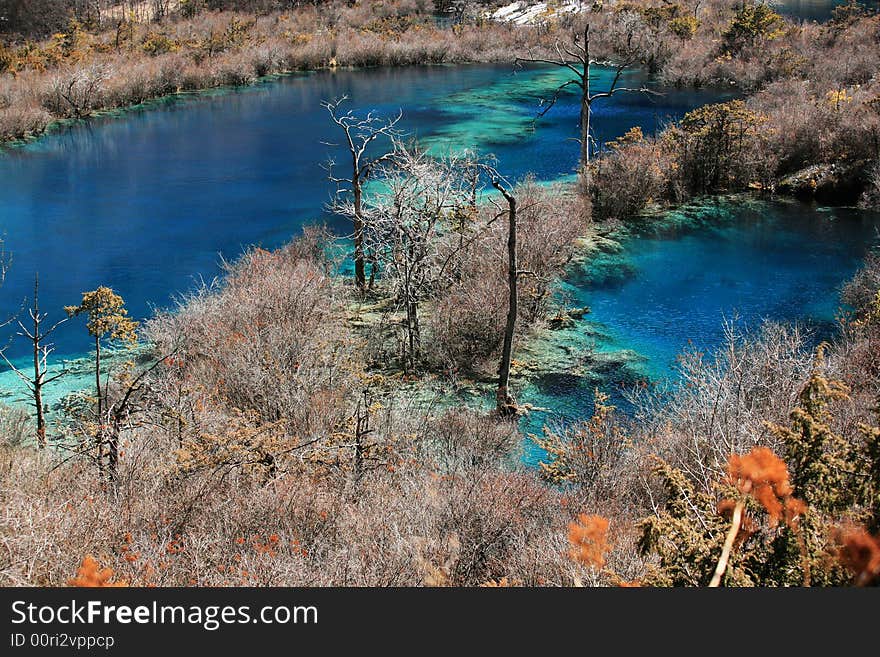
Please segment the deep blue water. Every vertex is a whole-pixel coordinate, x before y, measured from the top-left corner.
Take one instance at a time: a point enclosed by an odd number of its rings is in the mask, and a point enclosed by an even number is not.
[[[466,147],[497,156],[499,169],[514,179],[531,172],[544,181],[572,175],[577,156],[577,103],[566,95],[549,115],[533,124],[538,99],[565,79],[558,70],[535,69],[514,73],[503,65],[330,72],[290,77],[245,89],[169,99],[126,114],[80,123],[0,155],[0,226],[14,262],[0,294],[0,308],[12,313],[30,291],[35,270],[41,274],[41,307],[58,318],[64,305],[77,302],[82,291],[109,284],[124,296],[135,318],[148,316],[153,306],[167,306],[174,295],[218,274],[219,253],[232,259],[247,245],[277,246],[295,236],[305,222],[323,218],[343,233],[347,228],[322,210],[332,190],[321,164],[336,151],[324,143],[339,140],[319,103],[347,93],[355,110],[373,109],[388,115],[404,110],[403,126],[436,151]],[[595,259],[582,271],[574,271],[566,285],[574,303],[593,308],[571,346],[605,355],[633,349],[641,360],[623,365],[613,359],[603,368],[589,363],[590,375],[552,375],[523,391],[523,400],[553,408],[557,417],[581,417],[590,412],[593,386],[600,384],[611,390],[635,377],[662,376],[688,341],[711,347],[719,341],[722,319],[737,311],[748,324],[767,319],[810,322],[826,333],[834,316],[838,291],[876,240],[877,216],[846,210],[823,211],[792,204],[766,204],[754,209],[701,210],[702,224],[630,238],[621,254]],[[665,91],[663,96],[619,95],[597,106],[593,123],[602,142],[638,124],[649,132],[698,105],[731,97],[718,91]],[[81,356],[90,345],[81,326],[67,326],[58,336],[60,354]],[[7,371],[0,385],[9,388],[14,380]]]
[[[847,0],[780,0],[774,3],[775,7],[781,14],[807,21],[816,21],[820,22],[828,20],[831,16],[834,9],[838,6],[845,4]],[[862,1],[863,5],[870,6],[873,4],[872,0]]]
[[[329,72],[282,78],[278,81],[218,94],[176,97],[119,117],[100,118],[73,126],[0,156],[0,229],[15,260],[0,294],[0,309],[13,310],[30,294],[35,271],[40,271],[42,307],[52,314],[77,301],[81,292],[103,284],[111,286],[125,298],[134,317],[148,316],[152,306],[168,306],[171,295],[191,288],[197,276],[209,279],[218,273],[219,254],[232,259],[247,245],[277,246],[295,236],[304,223],[321,218],[342,231],[346,228],[322,211],[332,191],[322,164],[335,153],[341,159],[345,154],[321,143],[339,141],[320,102],[347,94],[355,111],[373,109],[388,116],[404,110],[403,127],[437,150],[466,147],[497,156],[499,169],[515,179],[530,171],[543,180],[571,174],[576,164],[577,103],[569,95],[534,127],[538,98],[559,84],[561,72],[542,69],[514,72],[510,66],[464,66]],[[613,139],[635,124],[650,130],[696,106],[723,97],[716,93],[669,90],[665,96],[619,95],[597,107],[595,122],[601,140]],[[79,331],[67,328],[58,335],[59,354],[76,354],[87,348]]]

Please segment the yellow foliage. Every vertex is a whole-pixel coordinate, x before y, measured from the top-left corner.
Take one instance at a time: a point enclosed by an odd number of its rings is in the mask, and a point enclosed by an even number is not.
[[[846,89],[828,91],[825,95],[826,100],[829,105],[838,109],[842,103],[849,103],[853,101],[853,96],[849,94]]]
[[[109,339],[133,344],[137,342],[137,322],[128,317],[128,311],[124,307],[124,300],[110,288],[102,286],[93,291],[83,293],[81,305],[75,306],[66,306],[65,311],[71,318],[85,313],[88,317],[87,328],[90,335],[100,339],[109,333]]]
[[[613,150],[617,150],[632,144],[641,143],[644,139],[644,135],[641,126],[634,126],[628,130],[625,134],[617,139],[608,142],[607,146]]]

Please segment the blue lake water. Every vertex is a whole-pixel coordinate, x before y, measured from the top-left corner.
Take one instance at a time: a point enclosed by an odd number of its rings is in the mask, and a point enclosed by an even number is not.
[[[287,77],[239,90],[174,97],[125,114],[71,125],[32,143],[0,153],[0,227],[14,262],[0,293],[0,308],[12,313],[30,292],[35,271],[41,278],[41,307],[58,318],[64,305],[77,302],[82,291],[109,284],[125,297],[134,317],[147,317],[153,307],[168,307],[174,295],[218,274],[219,254],[232,259],[247,245],[278,246],[298,233],[304,223],[322,218],[343,233],[347,227],[322,210],[332,190],[321,164],[338,151],[324,144],[338,139],[320,102],[347,94],[354,110],[374,109],[388,115],[404,112],[403,126],[436,152],[465,146],[497,157],[499,169],[514,179],[530,173],[545,181],[571,175],[577,160],[577,102],[566,95],[553,111],[534,125],[537,101],[565,79],[559,70],[531,69],[514,73],[509,66],[478,66],[327,72]],[[576,304],[592,306],[579,348],[609,351],[631,348],[647,359],[641,365],[609,371],[603,380],[612,388],[635,371],[637,375],[661,375],[689,340],[708,346],[717,343],[723,316],[736,310],[749,322],[763,318],[811,321],[821,328],[833,319],[837,292],[875,241],[877,216],[851,211],[819,211],[796,205],[774,204],[747,211],[728,208],[698,225],[629,239],[622,255],[598,260],[565,283]],[[619,95],[597,106],[593,122],[601,142],[615,137],[637,124],[650,132],[696,106],[730,98],[730,92],[665,90],[663,96]],[[595,380],[569,375],[532,386],[523,394],[539,405],[548,404],[563,418],[587,414]],[[80,356],[90,347],[82,326],[67,326],[58,335],[58,354],[68,357]],[[14,377],[0,373],[0,387],[14,390]],[[10,354],[24,356],[24,344],[12,344]]]
[[[841,308],[840,287],[859,268],[868,249],[880,248],[880,213],[846,208],[814,208],[795,202],[766,202],[739,198],[698,203],[672,214],[662,225],[651,224],[623,239],[623,252],[602,254],[573,269],[562,289],[576,307],[589,306],[592,312],[576,325],[568,342],[594,356],[585,359],[582,375],[550,374],[527,388],[524,396],[535,406],[552,409],[552,413],[540,412],[526,422],[534,432],[547,420],[563,421],[581,418],[592,408],[594,388],[600,386],[620,408],[627,405],[623,392],[637,380],[674,380],[677,357],[686,349],[710,351],[723,341],[725,320],[742,329],[756,328],[765,320],[799,324],[807,331],[813,344],[834,337]],[[614,358],[626,349],[632,352],[631,359]]]
[[[64,129],[0,156],[0,229],[15,260],[0,294],[0,308],[13,309],[31,292],[34,272],[41,274],[41,307],[57,313],[65,305],[77,302],[81,292],[103,284],[114,287],[127,301],[133,316],[147,317],[153,305],[166,306],[172,294],[192,288],[195,278],[217,275],[219,254],[232,259],[247,245],[277,246],[295,236],[303,224],[320,218],[346,230],[322,210],[333,191],[322,165],[334,154],[343,159],[344,153],[323,144],[339,140],[320,102],[347,94],[355,111],[374,109],[389,116],[404,110],[403,127],[436,150],[466,147],[497,156],[499,169],[515,179],[529,172],[544,180],[572,174],[577,160],[576,131],[578,105],[569,95],[535,127],[533,123],[540,95],[549,93],[563,79],[557,70],[535,69],[514,73],[510,66],[465,66],[328,72],[282,78],[273,82],[217,94],[178,96],[117,117],[102,117]],[[594,122],[602,140],[614,138],[636,124],[650,130],[696,106],[724,96],[711,92],[670,91],[664,96],[619,95],[598,107]],[[77,354],[83,350],[83,337],[68,329],[58,335],[59,354]]]
[[[828,20],[832,15],[833,10],[838,6],[846,4],[846,0],[780,0],[777,2],[771,3],[781,14],[807,21],[816,21],[820,22]],[[867,6],[874,4],[871,0],[861,3]]]

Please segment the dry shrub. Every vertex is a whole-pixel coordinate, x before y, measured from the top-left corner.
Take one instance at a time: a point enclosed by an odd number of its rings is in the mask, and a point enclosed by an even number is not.
[[[0,109],[0,140],[9,141],[26,138],[32,136],[41,134],[52,120],[51,115],[41,107],[35,106],[24,107],[20,106],[14,109]]]
[[[433,366],[455,371],[484,367],[499,353],[506,319],[506,304],[499,301],[507,298],[506,244],[507,228],[504,215],[494,220],[486,231],[467,245],[460,256],[458,281],[434,306],[427,322],[428,339],[423,342],[427,358]],[[555,282],[575,252],[575,240],[582,234],[587,221],[582,200],[560,187],[543,187],[528,181],[512,191],[517,199],[518,266],[529,274],[520,277],[518,334],[522,337],[545,318],[553,295]],[[500,210],[491,209],[492,214],[484,219],[491,220]]]
[[[627,132],[622,138],[609,143],[609,151],[596,161],[592,179],[594,183],[592,205],[596,219],[616,219],[623,220],[633,217],[653,203],[662,201],[666,197],[667,175],[671,158],[657,141],[645,139],[640,128],[636,127]]]
[[[843,302],[850,306],[860,317],[864,317],[869,311],[877,292],[880,288],[880,253],[868,253],[864,264],[850,281],[845,285],[842,295]]]
[[[22,445],[31,431],[29,413],[20,407],[12,407],[0,402],[0,448],[7,447],[16,447]]]
[[[695,350],[684,353],[678,363],[682,383],[672,391],[650,388],[635,391],[634,396],[638,409],[636,417],[640,430],[633,440],[682,471],[708,491],[712,489],[712,482],[721,478],[730,454],[745,452],[768,441],[766,422],[783,423],[796,402],[797,396],[812,366],[812,356],[808,348],[808,337],[801,329],[766,323],[756,332],[743,332],[730,323],[725,327],[725,341],[713,356]]]
[[[33,450],[17,449],[4,464],[5,480],[15,485],[0,487],[0,501],[4,510],[4,540],[12,557],[0,566],[0,583],[63,585],[80,565],[80,555],[89,554],[132,586],[157,585],[474,585],[500,577],[533,585],[568,582],[564,556],[565,524],[570,518],[559,503],[559,494],[510,459],[509,446],[519,438],[513,427],[473,413],[454,413],[434,419],[407,406],[377,413],[373,427],[386,440],[397,434],[398,455],[392,462],[366,470],[360,480],[308,468],[283,472],[268,480],[251,477],[244,470],[227,468],[180,473],[171,454],[176,440],[148,427],[126,436],[118,490],[114,495],[96,485],[94,469],[80,460],[63,464],[46,475],[59,458]]]
[[[568,497],[574,498],[578,507],[600,508],[607,513],[614,509],[616,515],[620,515],[623,508],[638,503],[636,477],[632,476],[639,466],[633,460],[635,456],[632,443],[614,406],[608,404],[609,396],[596,389],[592,417],[588,420],[574,423],[556,430],[545,427],[543,438],[535,438],[536,443],[547,455],[539,462],[542,478],[556,485],[568,485]]]
[[[860,200],[860,205],[865,208],[870,209],[880,209],[880,162],[876,162],[868,173],[869,177],[862,196]]]
[[[104,85],[110,73],[107,68],[98,64],[92,64],[56,74],[49,82],[41,97],[42,105],[56,117],[67,118],[82,118],[87,117],[94,111],[104,106],[103,97]]]
[[[331,431],[347,409],[343,401],[356,383],[358,368],[341,322],[338,283],[331,278],[327,264],[315,256],[315,243],[321,239],[319,231],[311,231],[288,247],[274,252],[253,248],[228,268],[224,282],[219,291],[204,287],[185,299],[175,313],[161,316],[150,323],[146,333],[161,353],[176,351],[175,361],[181,376],[193,390],[201,390],[229,408],[253,412],[263,422],[287,421],[289,431],[306,436]]]

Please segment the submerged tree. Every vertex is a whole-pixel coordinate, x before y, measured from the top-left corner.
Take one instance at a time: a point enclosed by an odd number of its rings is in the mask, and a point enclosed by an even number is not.
[[[367,152],[373,142],[382,137],[393,141],[399,135],[395,127],[402,117],[402,112],[392,119],[382,119],[371,112],[362,118],[350,111],[342,113],[341,106],[348,98],[344,96],[336,101],[321,103],[328,112],[332,121],[343,131],[345,138],[345,146],[348,150],[351,158],[351,178],[339,178],[334,176],[332,170],[333,162],[330,163],[330,180],[338,184],[348,186],[342,192],[347,192],[351,197],[349,214],[353,223],[355,282],[360,291],[366,288],[364,236],[364,183],[376,168],[391,158],[390,152],[371,157]],[[344,205],[347,209],[349,205],[337,192],[337,197],[332,206],[334,210],[339,212]]]
[[[579,172],[583,186],[588,187],[589,181],[589,168],[591,153],[590,143],[591,137],[591,119],[593,103],[601,99],[610,97],[620,92],[655,93],[644,87],[633,88],[620,85],[622,76],[625,71],[639,62],[641,58],[641,46],[636,22],[629,20],[624,16],[621,20],[622,33],[614,37],[617,60],[611,65],[614,75],[608,88],[602,91],[593,91],[591,86],[592,78],[592,65],[597,62],[591,58],[591,25],[586,21],[582,36],[576,36],[571,43],[555,43],[556,58],[532,57],[518,57],[516,61],[518,65],[525,62],[550,64],[567,69],[571,72],[572,77],[557,87],[550,99],[541,100],[543,107],[538,114],[539,118],[547,114],[554,106],[563,92],[569,87],[574,86],[580,90],[579,138],[580,147]]]
[[[28,389],[36,411],[36,440],[39,448],[43,448],[47,445],[45,411],[43,400],[43,387],[65,375],[67,371],[62,369],[52,376],[48,376],[48,358],[55,347],[47,342],[58,327],[70,318],[65,317],[44,330],[44,324],[48,314],[39,312],[39,277],[35,275],[33,299],[33,305],[28,312],[32,328],[25,325],[22,321],[18,319],[19,335],[24,337],[31,343],[33,358],[33,374],[29,375],[11,361],[6,355],[5,350],[0,350],[0,356],[22,381]]]

